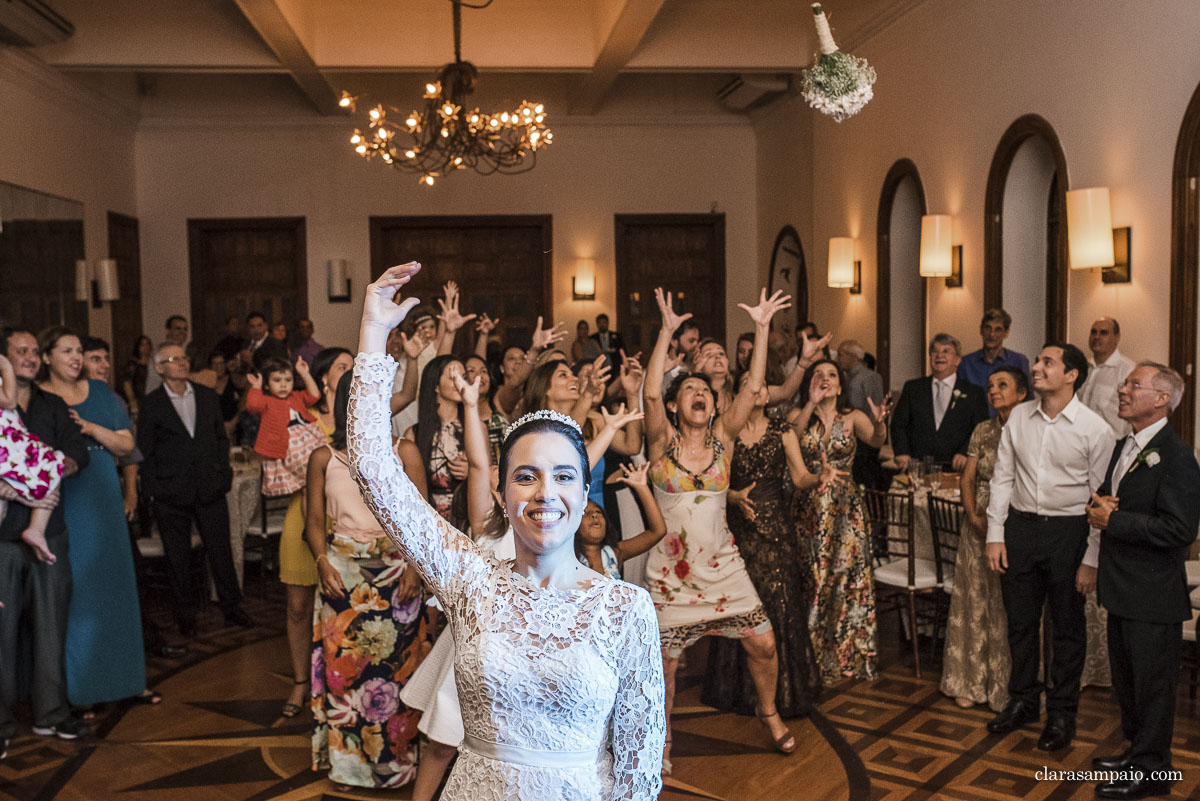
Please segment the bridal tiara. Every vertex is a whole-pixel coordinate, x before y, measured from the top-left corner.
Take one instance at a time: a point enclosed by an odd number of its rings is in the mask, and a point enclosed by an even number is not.
[[[525,414],[507,428],[504,433],[503,440],[507,440],[514,431],[526,424],[536,420],[543,419],[558,422],[569,426],[582,436],[582,429],[578,422],[570,416],[551,410],[546,409]]]

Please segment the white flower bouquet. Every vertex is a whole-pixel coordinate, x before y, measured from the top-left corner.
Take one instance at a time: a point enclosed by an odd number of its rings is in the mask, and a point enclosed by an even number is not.
[[[811,107],[831,116],[839,122],[857,113],[872,99],[876,72],[865,60],[839,51],[833,39],[828,21],[819,2],[812,5],[820,50],[815,64],[802,72],[802,95]]]

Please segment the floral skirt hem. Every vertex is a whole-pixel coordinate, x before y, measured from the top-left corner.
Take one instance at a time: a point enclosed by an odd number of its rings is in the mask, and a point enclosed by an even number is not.
[[[678,658],[686,648],[705,636],[717,636],[733,639],[742,639],[771,631],[772,627],[764,608],[760,604],[752,611],[721,619],[660,629],[660,638],[661,646],[670,658]]]

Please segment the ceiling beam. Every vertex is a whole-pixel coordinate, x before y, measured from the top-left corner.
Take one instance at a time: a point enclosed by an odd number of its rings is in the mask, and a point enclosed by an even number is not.
[[[345,112],[338,105],[340,95],[319,70],[311,55],[275,0],[235,0],[236,4],[289,75],[319,112],[324,115],[333,115]]]
[[[620,13],[597,57],[592,72],[582,80],[570,109],[574,114],[594,114],[598,112],[622,70],[632,57],[667,0],[626,0]]]

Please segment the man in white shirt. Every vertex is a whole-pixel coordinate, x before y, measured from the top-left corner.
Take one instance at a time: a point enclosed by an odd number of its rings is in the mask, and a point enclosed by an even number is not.
[[[1016,406],[1002,432],[988,506],[987,553],[990,567],[1000,573],[1012,663],[1008,706],[987,725],[990,732],[1008,732],[1039,719],[1042,685],[1038,682],[1040,626],[1043,607],[1049,602],[1053,638],[1052,687],[1047,692],[1047,723],[1037,747],[1050,752],[1068,746],[1073,737],[1086,645],[1085,594],[1095,589],[1100,533],[1088,526],[1086,511],[1090,498],[1104,481],[1115,440],[1111,427],[1074,395],[1087,378],[1088,364],[1082,352],[1071,344],[1052,344],[1042,349],[1031,368],[1032,384],[1038,399]]]
[[[1113,429],[1117,438],[1126,437],[1130,432],[1129,423],[1119,417],[1117,389],[1135,367],[1134,362],[1119,351],[1120,325],[1114,318],[1103,317],[1093,322],[1089,335],[1089,348],[1093,355],[1087,381],[1079,393],[1081,401],[1105,419]]]

